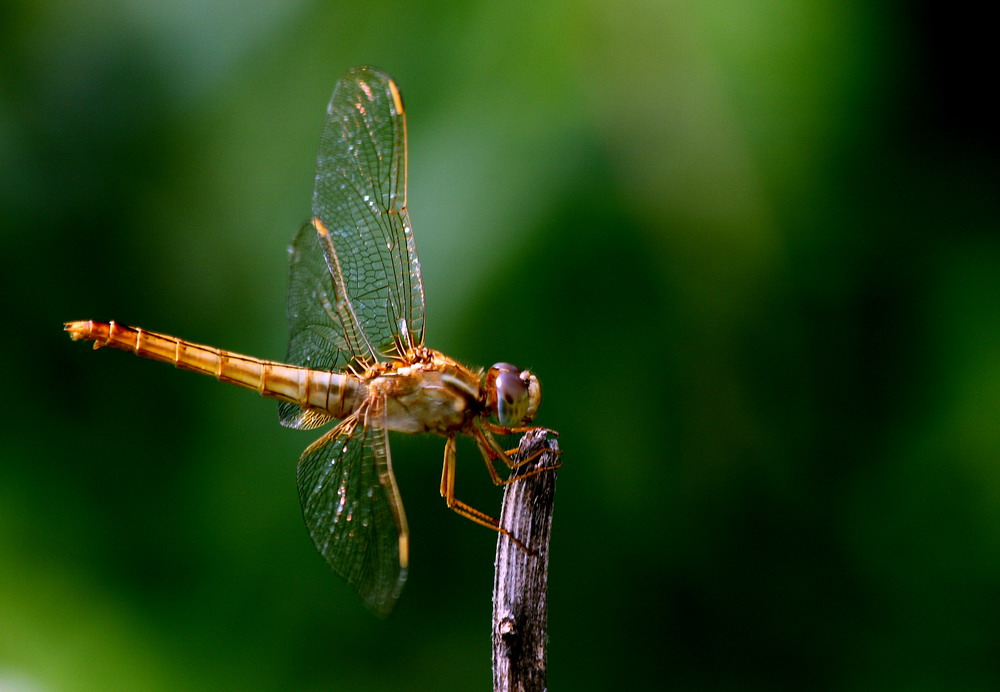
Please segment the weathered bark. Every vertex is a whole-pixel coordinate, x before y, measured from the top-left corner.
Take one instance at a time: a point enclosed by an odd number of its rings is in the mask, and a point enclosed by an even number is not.
[[[543,451],[537,458],[516,469],[512,477],[521,478],[505,487],[500,524],[526,545],[533,553],[527,553],[502,534],[498,538],[495,569],[493,624],[493,668],[494,690],[500,692],[538,692],[546,689],[547,611],[547,582],[549,546],[557,470],[536,471],[559,464],[558,445],[555,440],[547,440],[546,430],[529,432],[521,440],[518,458],[523,459],[538,451]]]

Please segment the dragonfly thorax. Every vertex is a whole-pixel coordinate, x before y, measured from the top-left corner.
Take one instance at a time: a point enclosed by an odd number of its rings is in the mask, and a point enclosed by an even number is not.
[[[483,396],[478,374],[438,352],[423,348],[419,358],[394,364],[368,382],[369,395],[385,400],[385,427],[398,432],[415,433],[429,432],[448,435],[467,429],[471,422],[484,409]]]

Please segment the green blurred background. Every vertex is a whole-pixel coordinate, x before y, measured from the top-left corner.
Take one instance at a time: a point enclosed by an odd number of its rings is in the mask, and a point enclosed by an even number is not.
[[[65,319],[113,319],[264,357],[284,356],[286,248],[309,210],[316,147],[333,83],[353,64],[374,64],[394,75],[406,97],[410,137],[410,205],[426,282],[429,345],[477,366],[505,359],[536,370],[545,388],[540,422],[563,433],[550,582],[551,689],[997,689],[1000,685],[1000,257],[995,90],[991,23],[960,8],[889,2],[254,2],[38,2],[7,0],[0,11],[0,246],[5,410],[0,445],[0,690],[461,690],[489,688],[493,535],[448,511],[437,495],[442,440],[395,437],[394,456],[412,528],[412,575],[393,617],[377,621],[323,563],[300,523],[294,461],[315,435],[280,428],[273,402],[124,354],[72,343],[60,329]],[[472,449],[460,451],[459,497],[495,514],[501,501]]]

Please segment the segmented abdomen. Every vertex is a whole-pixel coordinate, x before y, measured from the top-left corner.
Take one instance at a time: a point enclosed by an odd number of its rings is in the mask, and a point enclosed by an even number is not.
[[[94,342],[94,349],[106,346],[132,352],[141,357],[171,363],[178,368],[212,376],[219,380],[257,391],[263,396],[290,402],[306,408],[320,410],[335,418],[345,418],[364,398],[365,385],[355,376],[330,371],[316,370],[251,357],[209,346],[192,343],[175,337],[138,328],[119,325],[114,322],[77,321],[65,323],[65,329],[74,340],[89,340]]]

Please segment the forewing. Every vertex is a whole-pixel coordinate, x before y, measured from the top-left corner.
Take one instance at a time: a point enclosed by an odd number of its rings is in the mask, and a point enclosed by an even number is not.
[[[349,349],[377,361],[400,356],[405,349],[423,343],[424,307],[422,280],[406,203],[407,156],[405,115],[398,89],[389,76],[366,66],[350,71],[338,84],[331,99],[319,149],[313,201],[314,224],[343,313],[340,321]]]
[[[378,423],[379,416],[369,416],[369,426],[364,426],[358,414],[354,414],[305,451],[298,464],[298,487],[305,523],[317,548],[335,572],[342,576],[359,594],[369,609],[381,616],[386,616],[395,605],[406,579],[408,556],[408,535],[405,516],[392,470],[386,431]]]

